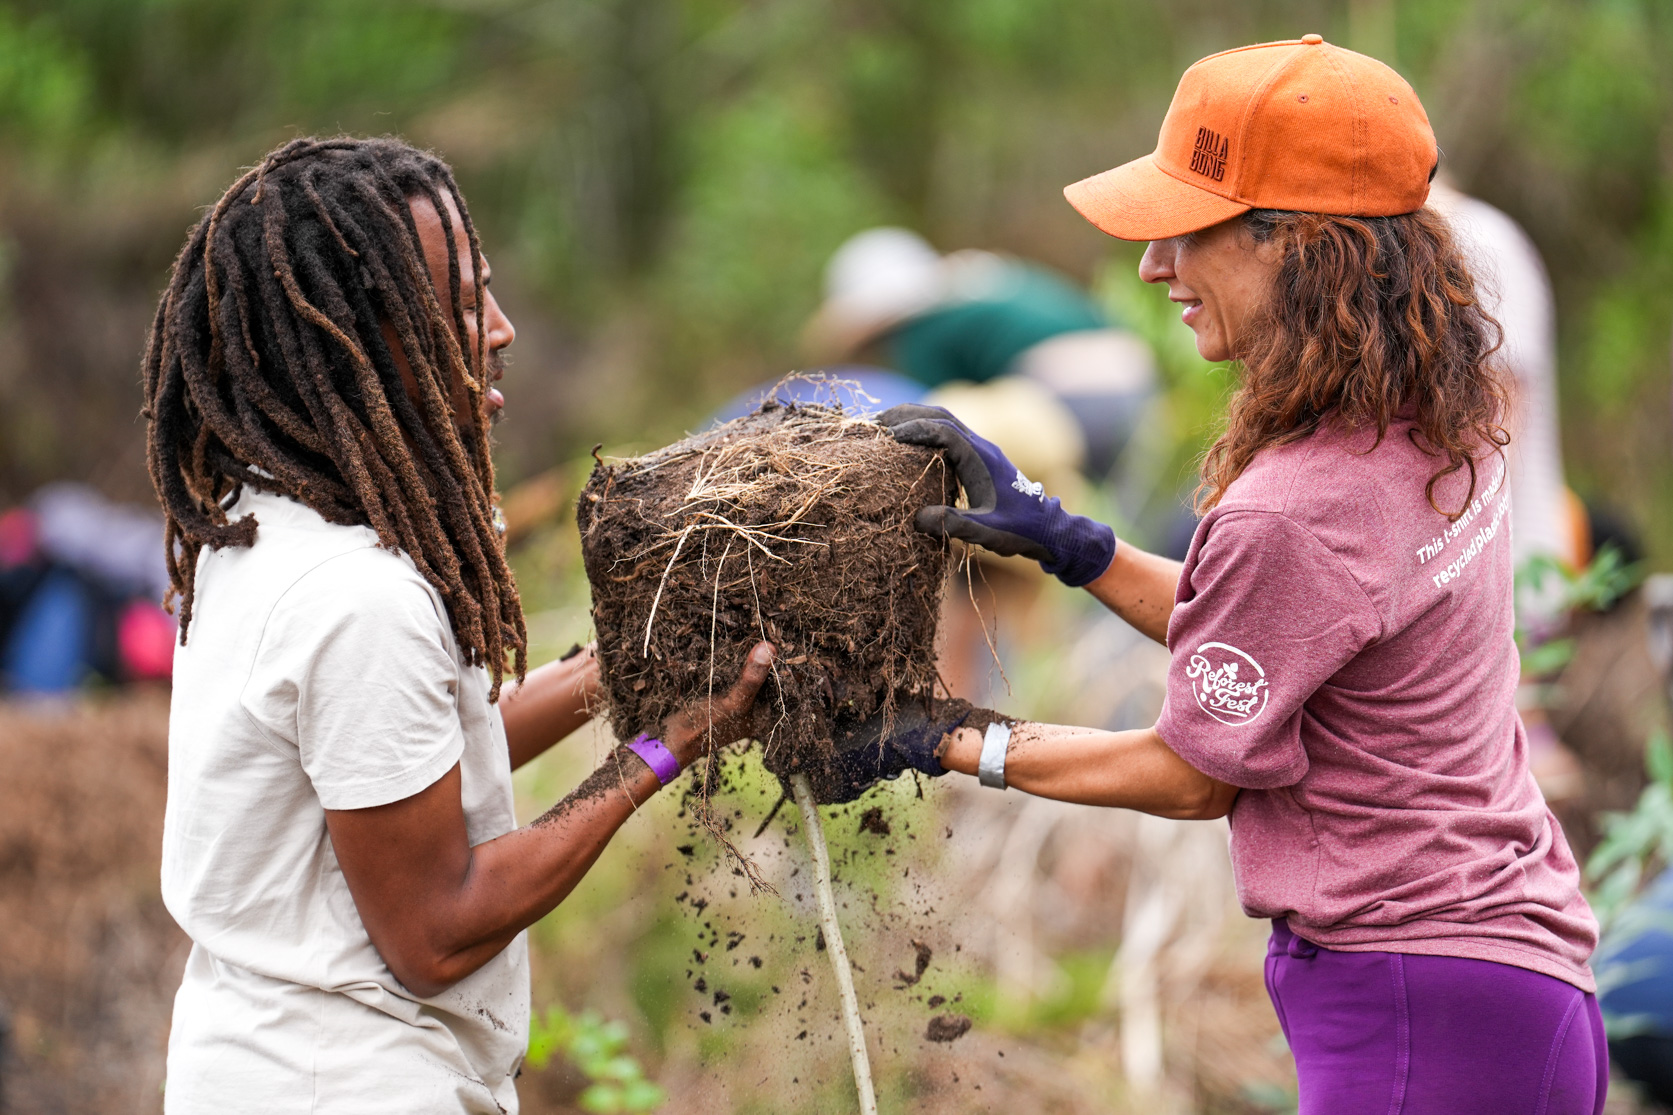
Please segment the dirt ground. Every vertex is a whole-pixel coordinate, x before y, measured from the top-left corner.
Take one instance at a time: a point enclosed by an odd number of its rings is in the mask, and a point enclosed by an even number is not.
[[[140,692],[60,704],[0,704],[0,786],[0,978],[0,1004],[9,1016],[12,1040],[0,1073],[4,1111],[39,1115],[159,1110],[171,1002],[188,944],[162,905],[158,879],[166,772],[167,696],[161,692]]]

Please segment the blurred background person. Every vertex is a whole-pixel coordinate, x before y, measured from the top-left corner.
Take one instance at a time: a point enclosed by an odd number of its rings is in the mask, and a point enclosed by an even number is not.
[[[947,407],[983,436],[1004,447],[1023,474],[1072,499],[1118,472],[1135,430],[1157,393],[1156,357],[1144,340],[1121,325],[1083,289],[1043,264],[973,248],[942,255],[923,237],[903,227],[876,227],[853,235],[832,255],[824,271],[824,301],[803,329],[804,348],[817,362],[848,361],[883,372],[887,406],[911,401]],[[953,693],[984,702],[1015,664],[1015,655],[1042,633],[1038,607],[1044,582],[1033,563],[968,553],[954,575],[943,617],[942,673]],[[918,387],[915,393],[892,389],[897,376]]]
[[[1447,218],[1479,280],[1483,307],[1503,329],[1500,356],[1513,377],[1507,480],[1513,503],[1512,557],[1519,572],[1518,617],[1526,649],[1536,647],[1560,633],[1564,618],[1563,586],[1557,577],[1525,575],[1540,563],[1554,562],[1567,571],[1582,570],[1592,558],[1592,542],[1586,507],[1566,485],[1561,448],[1555,305],[1547,270],[1533,241],[1511,217],[1487,203],[1461,192],[1441,173],[1432,187],[1428,204]],[[1531,767],[1548,801],[1565,801],[1582,791],[1581,763],[1553,730],[1544,706],[1545,694],[1539,677],[1526,680],[1519,698],[1528,732]]]
[[[88,485],[65,481],[43,486],[21,505],[0,513],[0,689],[36,696],[66,695],[93,679],[108,685],[169,679],[176,625],[158,604],[169,584],[162,548],[163,519],[148,508],[108,500]]]
[[[1573,570],[1582,567],[1591,555],[1584,508],[1566,485],[1560,436],[1555,304],[1547,271],[1536,246],[1521,227],[1502,211],[1457,189],[1443,173],[1432,186],[1429,205],[1447,217],[1481,283],[1483,309],[1498,321],[1504,333],[1500,356],[1513,375],[1516,391],[1508,427],[1511,432],[1508,479],[1514,507],[1513,553],[1518,567],[1536,555],[1557,559]]]
[[[852,361],[877,365],[905,375],[931,395],[955,391],[978,429],[988,426],[995,441],[1022,452],[1030,439],[1052,443],[1035,451],[1047,468],[1075,469],[1099,480],[1110,474],[1156,388],[1156,362],[1146,343],[1114,321],[1084,290],[1046,267],[1011,256],[969,249],[942,256],[920,235],[899,227],[878,227],[855,234],[834,253],[824,271],[825,300],[804,329],[804,346],[817,363]],[[1059,408],[1066,417],[1041,425],[1041,416]]]

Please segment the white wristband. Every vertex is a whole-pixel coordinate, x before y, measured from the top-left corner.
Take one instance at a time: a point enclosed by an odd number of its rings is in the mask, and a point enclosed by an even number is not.
[[[1007,788],[1004,771],[1007,752],[1012,733],[1011,724],[1000,721],[996,721],[989,724],[986,730],[978,770],[978,778],[981,785],[1002,790]]]

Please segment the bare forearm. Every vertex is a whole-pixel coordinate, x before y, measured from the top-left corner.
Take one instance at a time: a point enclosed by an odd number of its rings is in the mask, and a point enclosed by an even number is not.
[[[430,962],[426,967],[434,988],[412,988],[420,994],[435,993],[475,971],[502,950],[521,932],[560,904],[579,883],[626,820],[661,787],[657,777],[637,755],[619,746],[581,785],[533,823],[470,849],[470,858],[455,887],[433,896],[428,908]]]
[[[428,788],[395,802],[354,810],[326,810],[326,824],[346,880],[372,942],[398,979],[421,997],[437,994],[481,967],[522,931],[566,898],[624,822],[661,786],[648,763],[626,747],[618,747],[582,785],[532,825],[472,847],[462,800],[462,774],[457,764]],[[718,701],[674,714],[661,725],[660,736],[675,764],[682,769],[721,744],[747,735],[754,699],[770,670],[773,648],[765,642],[754,647],[735,685]]]
[[[583,725],[591,716],[598,697],[599,673],[595,649],[590,646],[571,657],[544,665],[529,673],[521,684],[504,692],[500,703],[513,769],[522,766]]]
[[[1023,722],[1015,726],[1006,759],[1005,774],[1008,786],[1036,795],[1074,803],[1131,809],[1166,817],[1203,820],[1225,815],[1238,791],[1196,770],[1171,750],[1153,728],[1120,732]],[[940,759],[948,769],[974,775],[977,771],[984,737],[974,729],[958,729],[947,744]]]
[[[1137,630],[1165,646],[1168,623],[1173,609],[1182,563],[1143,551],[1123,542],[1118,547],[1109,567],[1100,577],[1086,586],[1093,596]]]

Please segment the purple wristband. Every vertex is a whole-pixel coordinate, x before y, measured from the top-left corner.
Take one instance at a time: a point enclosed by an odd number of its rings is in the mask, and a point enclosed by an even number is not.
[[[678,776],[681,771],[679,762],[661,741],[651,737],[648,733],[642,732],[626,746],[633,751],[646,763],[658,778],[661,785],[666,785]]]

